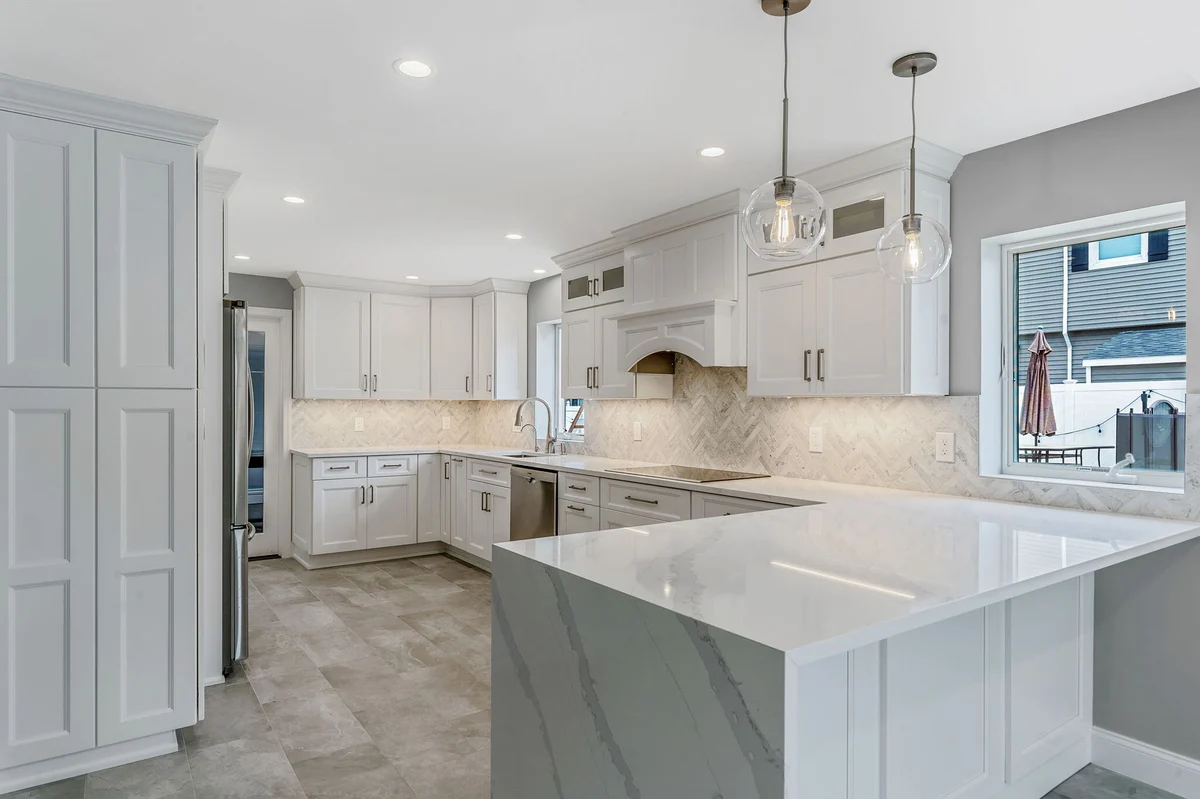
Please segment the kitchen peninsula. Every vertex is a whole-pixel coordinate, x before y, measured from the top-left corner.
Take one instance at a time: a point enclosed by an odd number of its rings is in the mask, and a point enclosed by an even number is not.
[[[1041,797],[1091,760],[1093,572],[1200,536],[1195,524],[813,483],[824,504],[496,545],[492,559],[494,602],[492,795],[498,799],[590,796],[864,799],[930,799],[934,797]]]

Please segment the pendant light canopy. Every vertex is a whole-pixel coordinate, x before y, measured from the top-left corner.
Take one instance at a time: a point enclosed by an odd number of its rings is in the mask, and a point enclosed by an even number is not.
[[[952,249],[952,243],[948,232],[937,220],[924,217],[915,211],[915,158],[916,118],[915,111],[916,79],[934,69],[938,61],[933,53],[915,53],[900,58],[892,66],[893,75],[912,80],[912,141],[910,155],[908,213],[887,228],[881,236],[876,246],[876,255],[881,270],[896,283],[915,284],[931,282],[941,275],[949,265]]]
[[[765,13],[784,17],[784,87],[782,141],[782,168],[779,176],[759,187],[751,196],[741,215],[743,235],[749,247],[760,258],[776,261],[797,261],[811,253],[823,236],[826,223],[826,209],[821,195],[813,186],[788,173],[788,17],[807,7],[810,0],[761,0]]]

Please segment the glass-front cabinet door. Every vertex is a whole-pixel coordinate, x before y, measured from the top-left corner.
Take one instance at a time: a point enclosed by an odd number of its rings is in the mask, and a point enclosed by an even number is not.
[[[626,290],[624,252],[619,252],[596,261],[593,265],[594,286],[596,291],[595,304],[600,305],[624,301],[626,297]]]
[[[595,284],[593,270],[594,262],[589,262],[564,269],[562,275],[563,296],[562,307],[563,313],[590,308],[595,304]]]
[[[904,173],[899,170],[824,192],[827,220],[825,235],[816,257],[821,260],[874,249],[883,230],[903,214],[905,202]]]

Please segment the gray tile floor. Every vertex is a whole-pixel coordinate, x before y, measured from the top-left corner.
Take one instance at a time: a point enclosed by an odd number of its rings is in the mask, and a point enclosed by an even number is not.
[[[490,710],[490,581],[488,575],[443,555],[310,572],[291,561],[256,561],[251,568],[251,657],[229,682],[206,689],[206,720],[183,732],[180,752],[15,794],[22,799],[305,799],[483,799],[489,795]],[[1046,799],[1173,799],[1169,795],[1090,765],[1052,792]]]

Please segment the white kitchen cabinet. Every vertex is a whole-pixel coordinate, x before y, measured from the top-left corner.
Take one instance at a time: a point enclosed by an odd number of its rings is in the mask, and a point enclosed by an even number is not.
[[[474,480],[468,480],[467,496],[468,508],[468,528],[466,536],[467,551],[487,561],[491,561],[491,544],[508,541],[510,537],[509,527],[510,489]]]
[[[474,399],[516,400],[526,398],[527,392],[527,299],[524,294],[494,291],[475,296],[473,302],[474,367],[472,381],[472,394]]]
[[[366,548],[371,549],[412,544],[418,542],[418,474],[371,478],[367,484],[367,503]]]
[[[451,466],[451,456],[442,453],[439,457],[440,497],[439,538],[442,542],[449,544],[451,539],[452,507],[454,501]]]
[[[594,396],[592,375],[596,364],[595,328],[594,309],[587,309],[564,314],[561,326],[560,367],[561,382],[560,395],[565,398],[590,398]]]
[[[817,278],[815,266],[798,266],[789,269],[750,276],[748,283],[748,395],[753,396],[804,396],[815,393],[814,352],[816,348]]]
[[[691,495],[692,507],[691,518],[696,519],[729,516],[762,511],[782,509],[790,506],[773,502],[725,496],[694,491]]]
[[[562,308],[563,314],[600,305],[624,301],[627,296],[624,253],[615,253],[593,261],[564,268],[562,278],[562,289],[563,293]]]
[[[621,336],[617,320],[625,311],[624,303],[596,307],[593,311],[594,317],[594,368],[592,378],[593,396],[600,399],[643,398],[670,398],[669,381],[665,394],[661,391],[662,383],[658,375],[638,375],[624,368],[622,363]]]
[[[430,398],[430,373],[431,329],[430,298],[376,293],[371,295],[370,323],[371,327],[370,355],[371,371],[370,396],[375,399],[414,400]]]
[[[511,538],[510,523],[510,515],[511,493],[509,488],[494,488],[489,491],[488,504],[488,510],[492,523],[492,530],[491,543],[497,543],[509,542]],[[491,551],[489,546],[486,558],[491,561]]]
[[[87,127],[0,111],[0,285],[5,287],[0,313],[0,386],[94,386],[95,231],[94,130]]]
[[[318,399],[364,399],[369,397],[369,377],[371,370],[371,294],[367,292],[304,286],[295,291],[295,362],[294,393],[297,398]]]
[[[449,482],[443,477],[448,477],[448,464],[443,468],[443,455],[433,453],[420,455],[418,459],[417,489],[418,493],[416,536],[419,543],[442,540],[443,483]]]
[[[358,479],[315,480],[312,489],[311,533],[311,554],[318,555],[367,549],[367,495],[366,480]]]
[[[822,260],[859,252],[873,251],[880,236],[885,229],[907,212],[907,170],[897,170],[822,192],[826,205],[827,222],[825,234],[818,249],[817,257]]]
[[[600,530],[608,530],[635,527],[639,528],[664,523],[666,520],[605,508],[601,508],[600,513]]]
[[[450,544],[462,550],[468,550],[468,536],[470,525],[470,512],[466,458],[459,456],[450,456],[451,506]]]
[[[564,314],[562,325],[561,370],[560,396],[571,398],[633,398],[638,396],[638,375],[623,368],[621,361],[620,334],[616,321],[624,312],[625,306],[622,302]],[[643,397],[651,396],[643,392]]]
[[[744,249],[741,243],[738,214],[733,214],[692,225],[629,245],[624,251],[625,269],[623,280],[627,284],[626,313],[679,307],[715,300],[737,300],[737,276],[744,271]]]
[[[102,130],[96,132],[96,345],[98,387],[195,388],[197,380],[197,301],[197,184],[195,148],[189,146]]]
[[[668,521],[686,520],[690,518],[691,510],[691,491],[667,486],[602,478],[600,484],[600,506],[606,510],[613,510]]]
[[[431,321],[430,362],[431,387],[430,396],[434,399],[465,400],[473,397],[471,382],[473,369],[473,300],[469,297],[434,297],[430,299]]]
[[[196,600],[197,558],[197,488],[196,393],[184,390],[99,389],[97,399],[97,513],[96,575],[97,691],[96,744],[106,745],[190,726],[197,720],[197,623]]]
[[[822,262],[817,267],[818,282],[817,351],[816,377],[822,393],[830,395],[881,394],[906,394],[903,358],[907,336],[903,334],[903,310],[906,288],[889,279],[881,272],[873,251]]]
[[[88,389],[0,389],[0,517],[0,615],[0,640],[6,642],[0,664],[0,717],[4,734],[0,739],[0,769],[93,748],[96,734],[95,608],[95,516],[96,444],[95,390]],[[115,691],[118,683],[105,683]]]
[[[600,512],[598,506],[568,499],[559,499],[558,504],[558,512],[557,535],[564,535],[595,531],[601,529]]]

